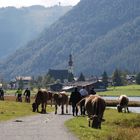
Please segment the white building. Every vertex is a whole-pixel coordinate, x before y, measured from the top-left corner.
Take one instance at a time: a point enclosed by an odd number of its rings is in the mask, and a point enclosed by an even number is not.
[[[17,88],[21,88],[22,86],[23,89],[30,88],[30,83],[32,79],[32,77],[28,76],[19,76],[15,78],[15,87]]]

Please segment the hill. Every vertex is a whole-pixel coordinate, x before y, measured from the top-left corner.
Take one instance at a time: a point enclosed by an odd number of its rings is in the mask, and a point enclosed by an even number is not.
[[[69,10],[72,8],[69,6],[64,7],[60,6],[57,6],[46,8],[42,6],[37,5],[37,6],[26,7],[18,8],[18,9],[14,7],[0,8],[0,59],[2,59],[11,54],[17,49],[22,47],[26,45],[28,41],[29,41],[36,38],[44,29],[45,28],[49,27],[52,24],[57,20]]]
[[[3,74],[7,75],[12,77],[16,75],[35,75],[42,74],[47,72],[49,68],[59,68],[61,69],[67,67],[67,63],[69,54],[72,53],[74,57],[74,71],[76,75],[82,72],[87,75],[100,75],[105,69],[109,74],[117,68],[124,70],[135,71],[140,71],[140,40],[139,42],[140,34],[140,0],[99,0],[81,0],[81,2],[49,28],[43,31],[41,35],[35,40],[29,42],[25,48],[18,51],[10,57],[4,62],[3,69],[4,69]]]

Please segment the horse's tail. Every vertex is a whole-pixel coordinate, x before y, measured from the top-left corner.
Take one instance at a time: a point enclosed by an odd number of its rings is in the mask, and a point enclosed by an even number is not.
[[[85,100],[87,98],[85,97],[79,101],[76,105],[77,107],[80,106],[81,102]]]

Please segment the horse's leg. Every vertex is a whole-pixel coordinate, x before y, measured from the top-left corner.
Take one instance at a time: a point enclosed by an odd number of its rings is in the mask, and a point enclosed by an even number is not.
[[[46,111],[46,103],[42,103],[42,113],[44,113],[45,115]]]
[[[55,104],[55,114],[57,114],[57,104]]]
[[[41,113],[45,112],[44,111],[44,104],[42,102],[41,107],[42,108]]]
[[[38,110],[39,105],[38,104],[36,105],[37,111],[38,112],[39,112],[39,108]]]
[[[76,116],[78,116],[78,108],[75,104]]]
[[[66,103],[66,113],[68,113],[68,103]]]
[[[90,118],[88,118],[88,125],[90,128]]]
[[[127,105],[127,111],[129,114],[129,110]]]
[[[43,113],[47,113],[46,112],[47,103],[45,103],[44,111],[46,111]]]
[[[64,105],[63,102],[61,108],[62,110],[61,114],[64,114]]]
[[[52,106],[52,98],[51,100],[51,108]]]

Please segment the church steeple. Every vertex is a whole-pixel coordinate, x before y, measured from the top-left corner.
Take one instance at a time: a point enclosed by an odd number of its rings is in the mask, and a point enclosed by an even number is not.
[[[69,62],[68,63],[69,69],[68,69],[70,73],[73,73],[73,65],[72,54],[70,54],[69,57]]]

